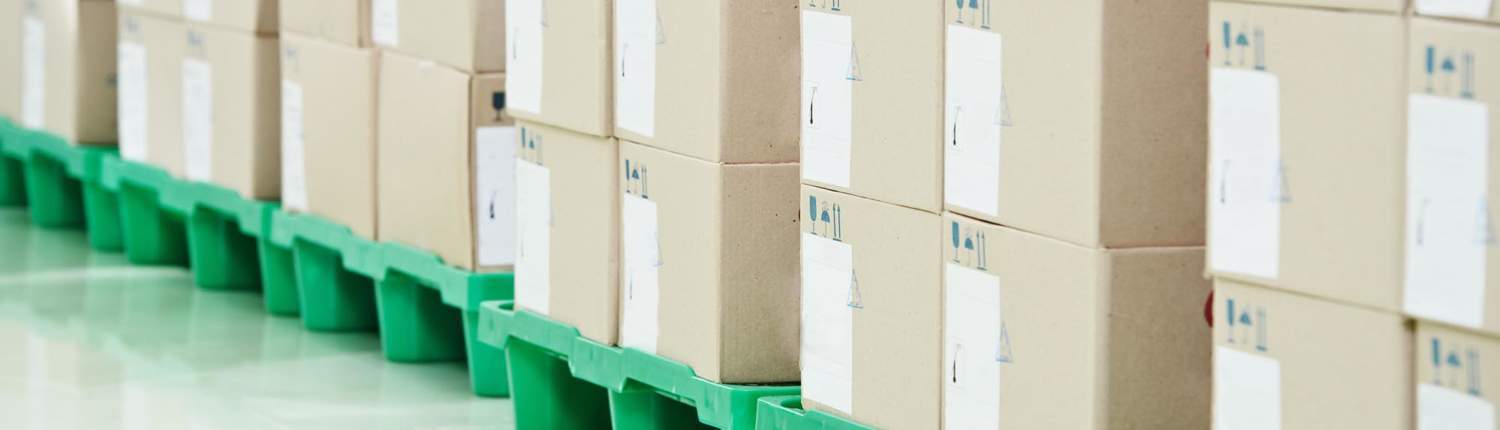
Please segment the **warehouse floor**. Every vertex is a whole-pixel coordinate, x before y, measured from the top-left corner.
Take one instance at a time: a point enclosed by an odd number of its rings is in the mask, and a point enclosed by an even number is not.
[[[202,291],[193,286],[189,273],[182,269],[129,266],[122,255],[91,252],[81,231],[48,231],[31,226],[23,209],[0,209],[0,369],[0,429],[125,428],[256,428],[378,428],[513,429],[513,409],[507,399],[482,399],[470,396],[465,368],[461,363],[413,365],[385,362],[378,339],[374,334],[323,334],[304,331],[296,318],[273,318],[261,310],[261,296],[255,293]]]

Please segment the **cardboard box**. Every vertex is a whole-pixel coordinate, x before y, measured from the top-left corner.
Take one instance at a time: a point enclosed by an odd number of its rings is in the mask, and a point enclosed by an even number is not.
[[[874,199],[936,213],[942,209],[942,102],[944,93],[942,61],[943,43],[942,5],[951,2],[873,2],[812,2],[801,7],[801,84],[800,131],[802,182]]]
[[[798,0],[717,0],[695,1],[615,0],[614,31],[614,106],[615,134],[621,138],[708,161],[727,163],[770,163],[798,161],[798,78],[799,70]]]
[[[1290,7],[1328,9],[1343,11],[1356,11],[1377,12],[1385,14],[1400,14],[1406,11],[1409,0],[1230,0],[1236,2],[1265,4]]]
[[[355,233],[368,239],[376,238],[376,139],[375,132],[377,72],[379,64],[374,50],[338,44],[296,34],[282,34],[281,39],[281,103],[282,207],[287,210],[310,212],[348,227]]]
[[[1436,17],[1442,17],[1479,22],[1500,23],[1500,7],[1496,7],[1493,0],[1454,1],[1450,0],[1413,0],[1413,12],[1418,15]]]
[[[289,0],[279,4],[281,30],[281,34],[294,33],[351,46],[370,47],[370,0],[333,0],[301,1]]]
[[[279,31],[279,20],[278,4],[280,0],[182,0],[182,15],[188,23],[211,24],[241,31],[272,35]],[[330,0],[287,0],[288,3],[315,3],[330,2]]]
[[[187,24],[182,64],[182,123],[184,171],[186,179],[210,182],[233,190],[248,199],[276,200],[280,192],[280,68],[279,43],[276,38],[201,24]]]
[[[945,208],[957,213],[1094,248],[1195,246],[1203,244],[1203,172],[1206,107],[1203,22],[1207,12],[1205,3],[1156,0],[1140,3],[1101,1],[1032,3],[1013,0],[983,1],[961,7],[946,1],[945,101],[943,127]]]
[[[1049,428],[1084,428],[1207,429],[1210,410],[1210,329],[1202,311],[1212,286],[1200,276],[1204,257],[1202,247],[1137,248],[1114,250],[1091,249],[1054,239],[947,213],[940,230],[944,272],[943,416],[945,429]]]
[[[1216,280],[1213,305],[1214,345],[1214,429],[1409,429],[1412,421],[1412,338],[1411,329],[1400,315],[1227,280]]]
[[[797,164],[728,164],[712,163],[623,140],[620,147],[622,252],[620,344],[687,364],[702,378],[721,383],[777,383],[798,381],[798,355]]]
[[[940,229],[939,215],[803,184],[801,194],[801,328],[802,407],[829,412],[876,428],[937,429],[940,423],[942,289],[933,288],[941,283],[941,243],[935,233]]]
[[[21,118],[21,100],[22,46],[20,38],[6,38],[0,40],[0,116],[9,120],[13,123],[18,123]],[[22,0],[0,0],[0,28],[21,29],[23,15]]]
[[[396,242],[433,252],[448,264],[472,271],[508,271],[514,265],[515,233],[514,155],[516,131],[510,118],[502,116],[505,82],[504,74],[470,74],[428,61],[391,53],[380,54],[377,126],[377,236],[381,241]]]
[[[120,157],[126,160],[149,163],[165,170],[174,176],[182,177],[184,173],[184,153],[182,141],[182,76],[186,29],[180,22],[122,8],[119,16],[118,71],[118,112]]]
[[[1406,25],[1403,18],[1392,15],[1214,2],[1210,21],[1211,127],[1208,193],[1210,270],[1211,274],[1395,312],[1401,310],[1402,246],[1404,178]]]
[[[517,306],[543,314],[577,328],[583,336],[607,345],[616,344],[619,318],[619,212],[617,164],[619,147],[617,141],[518,120],[520,138],[515,149],[517,250],[515,296]]]
[[[163,18],[175,20],[180,20],[182,16],[184,0],[116,0],[119,6],[123,10],[128,10],[134,14],[148,14],[159,18]]]
[[[1500,381],[1493,371],[1485,370],[1500,368],[1500,339],[1434,323],[1418,322],[1416,326],[1415,353],[1414,358],[1416,421],[1418,429],[1497,429],[1495,417],[1496,389],[1500,389]]]
[[[371,0],[370,28],[372,41],[380,47],[419,58],[434,61],[470,73],[504,72],[504,56],[506,47],[504,0]]]
[[[1500,27],[1425,18],[1411,18],[1407,60],[1408,117],[1405,212],[1405,311],[1411,315],[1500,335],[1500,280],[1491,274],[1500,272],[1500,254],[1495,245],[1495,218],[1489,202],[1500,198],[1500,168],[1500,160],[1500,77],[1500,68],[1485,64],[1485,59],[1500,58]]]
[[[29,128],[44,129],[74,143],[97,145],[114,145],[116,141],[116,98],[115,75],[116,11],[113,2],[81,1],[77,0],[55,1],[26,0],[23,4],[19,28],[19,102],[18,123]]]
[[[512,0],[507,2],[506,23],[506,38],[514,42],[506,45],[506,72],[512,88],[508,101],[508,112],[517,117],[597,136],[613,135],[610,42],[611,0],[572,1],[565,13],[560,9],[548,11],[545,0]]]

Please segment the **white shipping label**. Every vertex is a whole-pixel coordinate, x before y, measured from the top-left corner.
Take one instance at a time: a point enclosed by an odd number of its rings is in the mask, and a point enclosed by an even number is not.
[[[123,4],[135,6],[139,6],[144,4],[144,0],[117,0],[118,3]]]
[[[22,31],[22,66],[21,123],[26,127],[38,129],[45,127],[46,74],[47,66],[46,28],[42,19],[28,14],[23,20]]]
[[[614,72],[616,88],[615,104],[616,126],[646,137],[654,137],[656,66],[656,46],[658,42],[658,29],[656,0],[616,0],[615,68]]]
[[[960,25],[948,25],[945,70],[946,91],[944,144],[945,152],[944,180],[945,202],[994,216],[998,215],[998,208],[1001,131],[1006,121],[1002,74],[1001,35]]]
[[[117,45],[118,125],[120,156],[124,159],[143,163],[147,155],[148,105],[146,49],[141,43],[122,41]]]
[[[1416,13],[1424,15],[1462,17],[1480,19],[1489,17],[1493,4],[1492,0],[1415,0]]]
[[[536,114],[541,114],[542,97],[544,45],[543,40],[544,0],[506,0],[506,24],[508,44],[506,50],[507,107]]]
[[[635,348],[646,352],[655,353],[659,331],[659,271],[663,263],[660,252],[657,203],[631,194],[623,194],[622,205],[622,239],[625,276],[625,289],[622,293],[622,316],[620,340],[622,346]]]
[[[855,280],[853,270],[852,247],[848,244],[805,232],[802,236],[802,270],[801,355],[803,396],[848,414],[852,414],[853,309],[850,302]]]
[[[190,20],[202,22],[211,21],[213,14],[213,0],[183,0],[183,15]]]
[[[548,168],[526,160],[516,159],[516,168],[517,252],[517,262],[515,268],[515,298],[518,306],[546,315],[550,308],[550,236],[552,225],[550,172]]]
[[[1429,383],[1420,383],[1417,390],[1417,412],[1418,430],[1494,430],[1496,426],[1494,405],[1482,398],[1470,395],[1457,390]]]
[[[852,38],[852,20],[850,16],[803,10],[801,14],[802,36],[802,69],[801,120],[802,178],[845,188],[850,186],[852,139],[852,84],[857,70]]]
[[[1213,408],[1213,429],[1218,430],[1279,430],[1281,426],[1281,375],[1279,362],[1275,359],[1217,345],[1214,352]]]
[[[213,114],[212,70],[210,64],[202,60],[189,58],[183,60],[182,67],[182,112],[183,118],[182,127],[184,151],[185,173],[188,179],[207,182],[212,177]]]
[[[285,79],[281,83],[281,93],[282,109],[281,114],[282,170],[282,189],[281,194],[283,207],[299,211],[308,211],[305,157],[305,143],[303,100],[303,87],[297,82]]]
[[[517,130],[514,126],[488,126],[475,128],[475,167],[474,208],[475,212],[477,260],[480,266],[496,266],[515,264],[516,241],[515,216],[516,190],[515,177]]]
[[[1486,105],[1475,101],[1413,93],[1409,96],[1406,227],[1405,309],[1414,315],[1471,327],[1483,325],[1487,250],[1494,238],[1487,200],[1489,170],[1489,113]]]
[[[944,351],[944,402],[943,421],[949,428],[980,429],[1000,429],[999,403],[1000,399],[1000,364],[1009,354],[1003,348],[1007,342],[1002,342],[1002,330],[1000,281],[997,276],[949,262],[945,264]]]
[[[398,0],[372,0],[371,7],[371,38],[374,43],[381,46],[393,47],[399,44]]]
[[[1261,71],[1221,68],[1213,68],[1211,75],[1211,146],[1209,195],[1211,264],[1213,270],[1247,274],[1273,279],[1278,276],[1281,205],[1285,194],[1284,170],[1280,163],[1279,82],[1277,76]]]

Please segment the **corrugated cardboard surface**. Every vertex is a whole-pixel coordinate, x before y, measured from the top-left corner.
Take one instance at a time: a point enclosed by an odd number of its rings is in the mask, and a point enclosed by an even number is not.
[[[14,122],[19,122],[21,113],[21,70],[22,66],[21,41],[20,37],[8,37],[0,41],[0,115]],[[22,0],[0,0],[0,28],[21,29]]]
[[[75,143],[113,145],[116,140],[116,101],[115,77],[116,11],[113,2],[71,1],[34,2],[24,9],[23,16],[33,16],[42,20],[45,30],[46,60],[45,64],[44,113],[45,129]]]
[[[1203,59],[1205,4],[1160,0],[1125,4],[1107,1],[1030,3],[1013,0],[998,0],[965,14],[964,26],[1000,34],[1002,41],[1003,108],[1011,125],[1002,128],[999,154],[998,215],[949,203],[947,210],[1086,246],[1111,248],[1202,245],[1207,91]],[[946,22],[958,25],[958,8],[948,3]]]
[[[1215,355],[1222,349],[1230,349],[1279,362],[1281,429],[1407,429],[1411,426],[1412,338],[1411,329],[1399,315],[1312,298],[1308,296],[1224,280],[1216,280],[1213,306]],[[1229,325],[1226,302],[1235,300],[1238,315],[1234,326]],[[1219,386],[1215,390],[1236,390],[1236,386]],[[1232,329],[1235,342],[1228,341]]]
[[[396,45],[382,47],[416,57],[437,62],[467,72],[500,72],[504,70],[505,36],[504,0],[395,0],[399,35]],[[569,13],[561,10],[556,10],[551,13]]]
[[[355,233],[370,240],[376,238],[376,139],[375,134],[376,92],[378,60],[374,50],[337,44],[293,34],[282,34],[282,79],[300,84],[303,92],[302,109],[304,170],[308,210],[350,228]]]
[[[656,50],[655,121],[653,137],[645,137],[618,127],[614,133],[621,138],[705,160],[728,163],[794,162],[798,160],[799,51],[798,0],[712,0],[708,1],[663,1],[658,4],[659,35]]]
[[[855,195],[936,213],[942,209],[943,69],[943,8],[936,2],[907,2],[873,3],[852,1],[838,4],[840,10],[833,10],[828,2],[818,6],[802,5],[803,10],[850,16],[852,23],[852,39],[857,60],[859,80],[853,82],[849,188],[810,180],[805,182]]]
[[[1493,406],[1500,402],[1496,389],[1500,387],[1500,374],[1492,370],[1500,367],[1500,339],[1435,323],[1417,322],[1415,326],[1414,376],[1418,394],[1416,411],[1419,428],[1445,428],[1430,423],[1435,422],[1459,423],[1442,419],[1459,415],[1454,410],[1441,407],[1442,403],[1423,398],[1423,390],[1447,391],[1451,395],[1467,397],[1485,402],[1493,414]]]
[[[202,24],[210,24],[242,31],[274,35],[279,31],[279,13],[278,8],[281,0],[197,0],[208,2],[210,10],[209,20],[202,22],[197,22],[184,11],[183,16],[187,21]],[[331,0],[286,0],[286,3],[317,3],[332,2]]]
[[[146,161],[180,178],[184,173],[184,162],[182,134],[182,66],[185,48],[185,26],[178,21],[122,10],[119,24],[120,40],[143,44],[146,51],[147,85],[147,108],[148,114],[146,136],[147,146]]]
[[[140,12],[144,12],[155,16],[177,20],[181,20],[182,16],[183,0],[118,0],[117,2],[121,9],[128,9],[133,13]]]
[[[475,126],[492,123],[497,114],[490,108],[490,94],[504,89],[504,76],[500,74],[472,75],[431,62],[384,52],[380,57],[377,126],[377,236],[383,241],[399,242],[436,253],[448,264],[471,270],[491,270],[504,268],[476,267],[472,194],[473,180],[473,132]]]
[[[294,33],[351,46],[371,46],[370,35],[370,0],[288,0],[280,3],[280,21],[282,34]]]
[[[597,137],[524,121],[517,121],[522,134],[535,144],[536,150],[517,151],[521,158],[539,164],[549,170],[551,212],[548,316],[576,327],[587,338],[609,345],[615,344],[618,336],[619,296],[620,227],[617,166],[619,147],[614,139]]]
[[[556,8],[550,10],[543,6],[545,24],[542,29],[543,39],[541,112],[531,112],[511,107],[508,112],[513,116],[597,136],[612,136],[614,132],[611,51],[612,0],[590,0],[571,3],[566,11]]]
[[[650,167],[649,199],[657,204],[661,256],[658,354],[690,365],[699,376],[716,382],[733,383],[789,382],[798,380],[798,318],[799,306],[797,167],[796,163],[728,165],[708,162],[622,140],[619,158]]]
[[[1283,6],[1343,10],[1357,10],[1378,12],[1390,14],[1399,14],[1407,10],[1409,0],[1242,0],[1248,3],[1259,3]]]
[[[1001,323],[1010,342],[1010,359],[1001,365],[999,417],[1003,428],[1126,428],[1195,429],[1208,427],[1210,374],[1210,330],[1201,312],[1211,286],[1200,275],[1204,255],[1201,247],[1138,248],[1125,250],[1097,250],[948,213],[944,216],[941,234],[944,263],[985,271],[999,278]],[[951,242],[954,227],[966,238],[982,237],[973,249]]]
[[[940,226],[938,215],[815,187],[803,185],[801,202],[807,202],[811,196],[821,203],[839,206],[841,214],[838,239],[852,248],[854,274],[858,282],[861,307],[853,311],[852,340],[852,417],[859,422],[880,428],[937,428],[941,418],[940,406],[942,301],[939,238],[933,234]],[[809,221],[805,212],[799,221],[803,234],[825,231],[823,224]],[[804,407],[848,416],[819,403],[819,399],[804,396]]]
[[[1264,71],[1278,77],[1280,92],[1280,151],[1287,197],[1280,206],[1279,279],[1262,279],[1235,273],[1213,273],[1220,277],[1231,277],[1341,301],[1398,311],[1401,307],[1405,153],[1406,45],[1404,19],[1389,15],[1216,2],[1211,5],[1209,68],[1246,69],[1252,63],[1223,65],[1228,57],[1221,32],[1223,22],[1263,29]]]
[[[280,192],[280,66],[279,43],[275,37],[259,36],[247,32],[199,24],[187,24],[188,41],[184,57],[207,61],[212,69],[213,100],[211,182],[234,190],[247,198],[269,200],[277,198]]]

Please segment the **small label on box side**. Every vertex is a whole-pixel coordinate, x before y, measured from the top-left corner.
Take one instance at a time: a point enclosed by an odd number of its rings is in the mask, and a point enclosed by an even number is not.
[[[945,264],[944,353],[944,400],[943,420],[946,425],[953,428],[980,429],[1000,429],[1000,366],[1010,360],[1011,354],[1008,332],[1002,329],[1000,279],[994,275],[949,261]]]
[[[852,248],[849,244],[805,232],[802,236],[802,272],[801,353],[803,396],[848,414],[852,414],[853,308],[850,303],[854,282]]]
[[[625,276],[622,297],[621,345],[652,353],[656,351],[659,328],[659,271],[663,264],[660,253],[657,207],[656,202],[627,193],[622,195],[622,239]]]
[[[945,166],[944,185],[946,202],[993,216],[998,215],[999,164],[1002,127],[1008,124],[1002,81],[1002,40],[999,34],[959,25],[949,25],[947,35],[945,114]]]
[[[213,10],[213,0],[183,0],[183,13],[186,18],[193,21],[206,22],[212,20]]]
[[[46,76],[47,66],[46,27],[42,19],[28,14],[23,20],[22,37],[22,74],[21,118],[23,126],[38,129],[45,127]]]
[[[1429,383],[1420,383],[1417,390],[1418,430],[1445,430],[1462,429],[1487,430],[1496,428],[1494,406],[1483,398],[1469,395],[1457,390]]]
[[[814,11],[803,11],[801,15],[802,35],[802,73],[801,116],[802,178],[841,187],[850,187],[852,139],[852,86],[856,73],[852,36],[852,17]]]
[[[117,45],[118,125],[120,156],[124,159],[143,163],[147,155],[147,135],[149,111],[147,105],[147,74],[146,49],[141,43],[122,41]]]
[[[1489,245],[1495,240],[1488,207],[1489,153],[1489,113],[1486,105],[1477,101],[1412,93],[1409,97],[1406,226],[1406,310],[1413,314],[1464,326],[1477,327],[1483,324],[1486,259]]]
[[[514,263],[516,247],[515,212],[516,192],[515,188],[516,142],[517,129],[512,126],[490,126],[475,128],[474,168],[475,182],[473,201],[475,215],[477,259],[480,266],[494,266]]]
[[[542,108],[543,61],[544,57],[543,0],[506,0],[506,21],[508,45],[506,46],[507,104],[508,108],[539,114]]]
[[[1209,189],[1211,266],[1213,270],[1239,273],[1275,279],[1278,275],[1281,203],[1286,196],[1285,172],[1280,162],[1279,82],[1276,76],[1263,71],[1223,68],[1213,68],[1211,75],[1211,148]]]
[[[656,61],[656,46],[658,42],[657,8],[655,0],[617,0],[616,9],[615,67],[614,71],[616,88],[615,105],[616,126],[647,137],[654,136]]]
[[[1478,19],[1484,19],[1489,17],[1493,4],[1492,0],[1415,0],[1415,6],[1416,12],[1423,15],[1460,17]]]
[[[1222,346],[1216,346],[1214,355],[1213,408],[1213,428],[1217,430],[1279,430],[1281,426],[1281,375],[1279,362],[1275,359]]]
[[[304,140],[303,89],[299,82],[283,79],[281,85],[282,113],[281,117],[282,159],[282,204],[289,209],[301,211],[308,210]]]
[[[184,150],[185,173],[188,179],[202,181],[209,181],[212,175],[212,157],[214,112],[213,108],[212,67],[205,61],[189,58],[183,60],[182,67],[183,89],[182,98],[183,120],[182,127]]]
[[[393,47],[399,44],[398,0],[371,0],[371,38],[375,44],[388,47]]]
[[[516,282],[515,295],[518,306],[546,315],[550,308],[550,236],[552,225],[550,172],[548,168],[523,159],[516,158],[517,213],[516,234],[518,239],[517,244]]]

